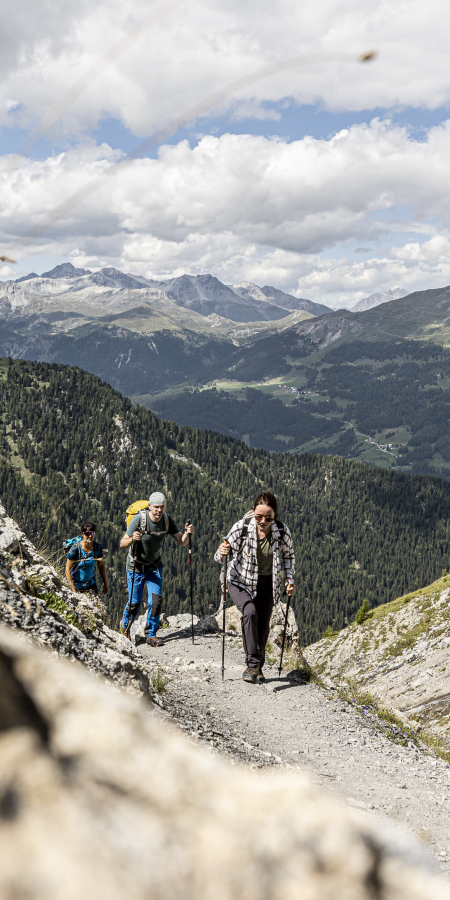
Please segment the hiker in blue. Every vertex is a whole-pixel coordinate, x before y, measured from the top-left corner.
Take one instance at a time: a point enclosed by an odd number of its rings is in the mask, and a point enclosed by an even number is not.
[[[96,525],[91,521],[83,523],[80,536],[66,541],[65,546],[70,548],[67,557],[65,574],[72,591],[84,593],[89,591],[98,592],[95,576],[95,568],[97,564],[103,583],[103,594],[108,593],[108,585],[106,571],[103,559],[103,550],[101,544],[95,540]]]
[[[147,585],[148,614],[145,628],[146,644],[155,647],[160,646],[162,642],[156,636],[159,626],[162,603],[163,568],[161,558],[161,552],[165,537],[170,534],[181,547],[188,547],[189,535],[195,530],[191,524],[186,524],[184,535],[180,532],[173,519],[165,513],[166,499],[162,492],[155,492],[150,495],[148,508],[138,513],[132,518],[120,543],[120,547],[128,549],[126,566],[128,590],[128,602],[124,610],[121,623],[121,632],[130,638],[130,629],[139,612],[143,597],[144,584]]]

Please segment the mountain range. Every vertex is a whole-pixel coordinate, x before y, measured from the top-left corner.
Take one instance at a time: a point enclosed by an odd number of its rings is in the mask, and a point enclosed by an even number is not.
[[[55,308],[55,301],[58,308],[78,313],[89,312],[90,316],[100,315],[107,310],[118,312],[145,304],[170,307],[181,307],[205,317],[213,315],[239,323],[270,321],[284,318],[294,311],[304,311],[315,316],[330,312],[329,307],[304,299],[298,298],[269,286],[261,288],[248,281],[235,286],[226,285],[210,274],[193,276],[185,274],[181,276],[159,281],[124,273],[114,268],[104,268],[94,273],[89,270],[75,267],[70,263],[64,263],[40,276],[33,272],[14,281],[5,281],[0,289],[0,310],[4,315],[11,311],[41,312]]]
[[[363,311],[345,310],[332,311],[269,286],[260,287],[249,282],[226,286],[212,275],[182,276],[159,282],[108,268],[93,273],[66,263],[47,272],[4,283],[0,291],[0,355],[76,365],[100,376],[129,398],[180,424],[203,427],[245,440],[249,445],[275,451],[334,453],[376,465],[450,478],[450,350],[450,288],[422,291],[381,303]]]

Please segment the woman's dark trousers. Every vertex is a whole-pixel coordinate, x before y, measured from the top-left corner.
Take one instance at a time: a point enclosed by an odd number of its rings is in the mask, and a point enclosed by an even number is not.
[[[263,576],[258,576],[256,597],[252,600],[248,592],[243,588],[231,583],[228,584],[228,592],[231,599],[242,614],[241,624],[243,643],[247,666],[251,668],[263,667],[265,660],[265,649],[270,627],[270,622],[273,606],[273,593],[272,576]]]

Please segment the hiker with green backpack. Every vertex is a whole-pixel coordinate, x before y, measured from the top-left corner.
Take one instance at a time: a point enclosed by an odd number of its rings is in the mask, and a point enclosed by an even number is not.
[[[294,580],[295,560],[291,534],[287,526],[278,519],[277,500],[271,492],[264,491],[256,497],[251,511],[234,524],[216,552],[215,559],[220,563],[224,558],[232,557],[227,567],[227,585],[230,598],[242,614],[241,625],[246,667],[242,677],[245,682],[261,684],[265,681],[263,670],[265,659],[265,649],[268,637],[273,606],[280,601],[280,583],[283,576],[286,594],[291,597],[295,590]]]
[[[187,547],[194,529],[192,524],[186,523],[184,535],[180,532],[173,519],[165,512],[166,500],[162,492],[153,492],[148,501],[137,501],[128,508],[126,517],[127,529],[120,542],[121,547],[128,550],[126,566],[128,590],[128,601],[123,613],[121,623],[121,630],[129,639],[131,626],[138,615],[143,597],[144,585],[147,585],[148,612],[145,629],[146,643],[155,648],[162,643],[157,637],[162,605],[163,568],[161,558],[161,552],[165,537],[170,534],[181,547]]]
[[[72,591],[80,593],[93,592],[98,593],[95,577],[95,565],[97,564],[103,583],[103,594],[109,591],[105,565],[103,559],[103,552],[102,545],[95,540],[96,526],[93,522],[87,521],[82,524],[80,536],[67,539],[64,543],[64,548],[68,551],[65,572],[66,578]]]

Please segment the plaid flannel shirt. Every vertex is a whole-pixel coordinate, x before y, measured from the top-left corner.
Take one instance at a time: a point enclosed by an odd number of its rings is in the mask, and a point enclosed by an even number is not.
[[[252,518],[248,524],[247,535],[242,542],[242,536],[244,525],[244,518],[233,525],[228,534],[226,539],[229,543],[232,551],[228,558],[227,573],[227,581],[245,589],[250,595],[253,600],[256,595],[258,575],[257,550],[257,534],[255,518]],[[274,520],[271,524],[270,537],[273,549],[273,592],[274,604],[278,603],[280,598],[281,567],[280,554],[283,560],[284,578],[293,578],[295,571],[295,559],[291,534],[288,528],[284,524],[284,533],[282,539],[278,528]],[[214,558],[218,563],[223,561],[217,549]]]

